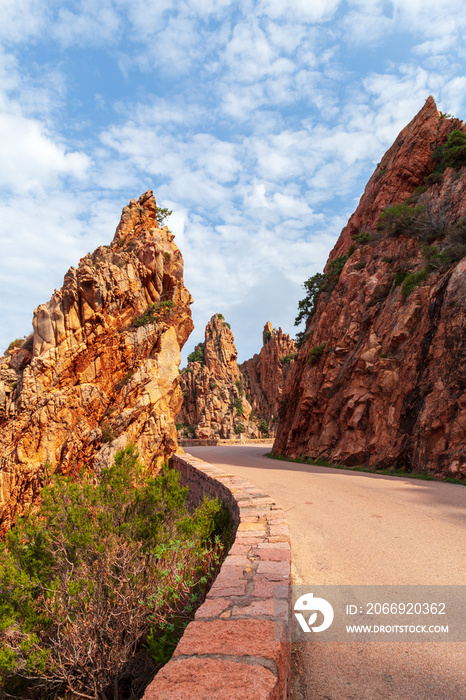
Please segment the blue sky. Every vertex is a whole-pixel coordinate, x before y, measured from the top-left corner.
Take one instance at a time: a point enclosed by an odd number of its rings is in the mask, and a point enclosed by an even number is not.
[[[466,9],[462,0],[247,0],[238,3],[221,0],[84,0],[72,2],[54,0],[0,0],[0,349],[30,332],[33,309],[61,286],[66,270],[88,252],[112,239],[123,205],[151,188],[159,204],[175,211],[168,223],[185,260],[185,282],[194,299],[192,310],[196,328],[185,347],[185,354],[203,338],[205,324],[214,313],[222,312],[231,325],[242,362],[260,349],[263,326],[267,320],[291,334],[302,282],[323,267],[329,252],[360,197],[375,166],[403,126],[418,112],[430,93],[441,110],[466,118]]]

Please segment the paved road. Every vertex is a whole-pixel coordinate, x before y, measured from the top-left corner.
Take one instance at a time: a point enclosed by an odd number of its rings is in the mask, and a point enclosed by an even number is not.
[[[294,582],[305,584],[466,584],[466,488],[458,485],[382,476],[273,460],[265,456],[272,446],[256,445],[188,448],[193,455],[254,482],[270,495],[286,512],[290,527]],[[351,643],[329,644],[293,644],[292,700],[464,700],[466,696],[466,643]]]

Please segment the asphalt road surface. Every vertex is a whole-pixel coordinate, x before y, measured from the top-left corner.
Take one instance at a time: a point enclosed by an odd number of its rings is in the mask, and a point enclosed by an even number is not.
[[[247,445],[242,446],[192,447],[186,449],[195,456],[251,481],[268,493],[286,511],[291,535],[293,582],[297,584],[466,585],[466,487],[453,484],[368,474],[274,460],[265,456],[272,445]],[[291,700],[464,700],[466,696],[466,643],[315,643],[293,643]]]

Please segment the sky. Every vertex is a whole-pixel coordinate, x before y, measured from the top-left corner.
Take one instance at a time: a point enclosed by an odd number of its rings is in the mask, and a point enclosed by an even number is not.
[[[49,300],[55,288],[61,288],[66,270],[88,252],[112,240],[123,206],[151,188],[159,205],[174,210],[167,223],[184,258],[186,285],[194,299],[192,310],[195,329],[185,345],[184,358],[203,337],[206,322],[219,311],[231,325],[241,362],[261,349],[263,325],[268,321],[292,335],[303,281],[322,269],[339,233],[356,207],[364,187],[383,154],[432,93],[440,110],[466,119],[466,8],[463,0],[189,0],[0,0],[0,352],[14,339],[30,334],[33,309]]]

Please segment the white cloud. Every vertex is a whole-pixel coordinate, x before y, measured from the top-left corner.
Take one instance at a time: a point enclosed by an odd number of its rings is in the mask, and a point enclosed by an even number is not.
[[[321,22],[330,20],[332,18],[340,4],[340,0],[261,0],[258,4],[258,11],[276,19],[286,17],[296,18],[308,22]]]
[[[111,0],[80,0],[78,8],[74,3],[73,11],[65,7],[59,8],[56,19],[51,28],[50,34],[59,41],[62,45],[67,47],[75,45],[85,46],[94,45],[111,45],[116,43],[119,35],[121,24],[121,18]]]
[[[46,4],[40,0],[6,0],[2,0],[1,9],[0,36],[7,42],[22,42],[27,40],[32,37],[36,36],[45,29],[47,11]]]
[[[10,190],[25,193],[32,190],[43,189],[52,183],[56,177],[69,175],[79,179],[84,178],[90,163],[88,156],[78,152],[67,152],[63,146],[54,142],[50,136],[46,134],[41,124],[34,120],[25,118],[19,114],[0,114],[0,185]]]

